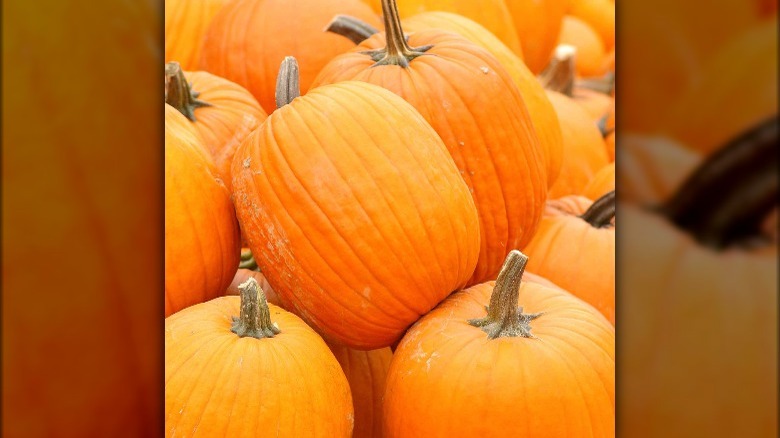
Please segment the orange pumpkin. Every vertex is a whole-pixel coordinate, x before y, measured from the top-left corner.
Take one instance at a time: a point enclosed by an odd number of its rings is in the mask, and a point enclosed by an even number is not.
[[[229,192],[222,181],[198,134],[184,116],[169,105],[165,104],[165,316],[170,315],[184,308],[222,295],[233,278],[239,264],[239,229]]]
[[[225,295],[241,295],[238,286],[244,283],[250,278],[254,278],[258,283],[265,295],[268,302],[281,307],[281,302],[278,296],[268,282],[264,275],[257,269],[256,264],[253,268],[247,267],[246,258],[248,254],[251,259],[251,252],[247,249],[242,249],[241,258],[241,263],[237,272],[233,280],[226,290]],[[254,263],[253,257],[250,263]]]
[[[206,72],[183,72],[177,63],[168,63],[166,67],[166,102],[187,117],[197,129],[213,159],[223,181],[230,191],[231,185],[230,169],[235,151],[243,139],[263,122],[267,115],[248,91],[234,83]]]
[[[164,26],[165,46],[165,62],[177,61],[186,70],[196,70],[199,62],[202,42],[206,29],[216,14],[228,0],[165,0],[164,4],[165,20]]]
[[[539,74],[547,65],[558,40],[564,16],[568,7],[569,0],[505,0],[515,26],[522,48],[526,65],[535,74]]]
[[[348,382],[325,342],[298,317],[274,305],[269,305],[256,281],[251,278],[239,287],[241,295],[217,298],[182,311],[165,319],[165,436],[200,434],[207,436],[262,436],[351,437],[353,426],[353,409]]]
[[[294,98],[294,58],[283,62],[278,94],[281,106],[240,147],[233,165],[234,198],[241,225],[256,261],[286,308],[301,316],[329,340],[357,349],[376,349],[393,344],[411,324],[453,291],[463,286],[474,271],[479,252],[479,223],[476,208],[453,162],[437,134],[410,105],[391,92],[366,83],[348,82],[314,88],[305,96]]]
[[[387,375],[393,355],[392,351],[388,348],[368,351],[362,351],[336,345],[329,345],[348,380],[353,401],[355,420],[353,438],[382,438],[382,422],[383,400]]]
[[[606,49],[604,43],[596,32],[587,23],[576,17],[566,15],[564,18],[563,23],[558,41],[558,44],[571,45],[577,49],[576,71],[579,76],[590,77],[601,76],[607,72],[606,65]]]
[[[404,39],[394,0],[383,0],[387,33],[378,34],[364,41],[353,50],[336,58],[324,68],[314,85],[333,83],[345,80],[357,80],[379,85],[396,93],[412,104],[432,126],[441,137],[472,193],[480,215],[481,247],[479,261],[469,284],[478,283],[496,275],[507,253],[526,244],[537,226],[546,195],[545,156],[521,96],[505,69],[488,51],[453,33],[434,29],[417,32]]]
[[[454,294],[411,328],[396,350],[389,370],[385,395],[385,435],[399,438],[431,436],[488,437],[511,436],[578,437],[613,437],[615,425],[615,330],[593,307],[559,289],[521,280],[527,258],[516,249],[510,253],[497,281],[480,284]]]
[[[598,35],[606,50],[613,49],[615,44],[615,30],[616,26],[615,19],[615,6],[613,2],[609,0],[570,0],[570,6],[568,13],[585,23]]]
[[[610,163],[597,172],[582,192],[582,195],[590,199],[595,200],[609,192],[615,190],[615,182],[616,178],[615,173],[615,162],[610,162]]]
[[[613,191],[593,202],[584,197],[574,196],[548,202],[546,213],[539,230],[525,250],[532,258],[528,269],[550,280],[556,284],[592,305],[614,324],[615,320],[615,235],[614,227],[615,205],[615,192]],[[583,263],[583,260],[593,260],[595,263]]]
[[[348,50],[351,44],[337,36],[322,31],[333,17],[339,14],[346,14],[357,17],[374,26],[379,26],[380,22],[370,7],[358,0],[236,0],[228,3],[216,16],[209,27],[204,38],[200,68],[235,82],[251,92],[268,114],[275,109],[275,79],[278,68],[285,56],[293,56],[300,60],[300,86],[303,93],[307,92],[313,80],[321,68],[333,57]]]

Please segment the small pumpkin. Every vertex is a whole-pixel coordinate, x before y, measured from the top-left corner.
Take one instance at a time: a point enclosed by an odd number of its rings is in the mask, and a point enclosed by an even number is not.
[[[523,52],[525,63],[534,74],[539,74],[547,65],[558,40],[560,33],[564,16],[568,8],[569,0],[505,0],[516,29]]]
[[[220,178],[216,168],[204,145],[199,134],[187,119],[170,105],[165,104],[165,316],[170,315],[184,308],[222,295],[233,278],[239,263],[239,229],[229,191]]]
[[[605,50],[613,49],[615,44],[615,31],[616,27],[615,18],[615,4],[609,0],[570,0],[570,7],[568,12],[571,16],[576,17],[591,28],[599,37],[604,46]]]
[[[615,330],[595,309],[561,289],[521,280],[527,257],[515,249],[509,255],[497,279],[454,294],[411,328],[396,350],[389,370],[385,395],[385,436],[397,437],[444,436],[484,437],[511,436],[577,437],[586,436],[615,437]]]
[[[571,45],[577,49],[577,54],[576,71],[579,76],[586,77],[592,77],[604,75],[607,71],[606,56],[607,50],[603,41],[593,28],[587,23],[576,17],[568,15],[564,17],[560,35],[558,41],[558,45],[562,44]]]
[[[205,32],[212,19],[228,0],[165,0],[164,7],[165,62],[177,61],[186,70],[191,71],[197,69],[199,61],[202,42]]]
[[[165,319],[165,436],[202,434],[206,436],[265,436],[350,437],[353,429],[353,407],[348,383],[335,358],[323,340],[298,317],[266,301],[264,294],[254,279],[250,278],[240,286],[240,297],[233,296],[221,297],[186,309]]]
[[[594,176],[584,189],[582,195],[590,199],[595,200],[611,191],[615,191],[615,183],[616,179],[614,162],[610,162],[595,174]]]
[[[278,90],[280,107],[239,148],[233,166],[234,199],[242,228],[258,265],[286,307],[306,320],[330,341],[359,349],[375,349],[388,346],[400,338],[406,328],[455,290],[463,286],[474,271],[479,251],[478,213],[467,187],[437,134],[409,104],[395,94],[374,85],[352,81],[314,88],[305,96],[297,97],[295,58],[289,58],[282,64]]]
[[[230,191],[231,185],[230,169],[235,151],[243,139],[264,121],[267,115],[251,94],[242,87],[234,83],[206,72],[184,72],[176,61],[166,64],[166,102],[184,115],[196,127],[224,182]]]
[[[349,80],[357,80],[379,85],[401,96],[413,106],[437,132],[444,142],[472,194],[480,216],[481,247],[478,264],[468,284],[474,284],[496,276],[506,255],[511,249],[524,247],[536,229],[546,197],[547,181],[544,153],[521,95],[503,66],[486,50],[456,34],[435,29],[416,32],[405,39],[394,0],[383,0],[386,32],[374,35],[349,52],[333,59],[322,71],[315,82],[315,86]]]
[[[275,109],[275,79],[279,65],[286,56],[295,56],[300,62],[300,86],[303,93],[307,92],[311,83],[321,68],[333,57],[348,50],[351,44],[337,36],[322,31],[333,17],[339,14],[346,14],[357,17],[374,26],[379,26],[379,19],[369,6],[358,0],[238,0],[230,2],[215,16],[204,37],[200,68],[204,70],[237,83],[251,92],[268,114]]]

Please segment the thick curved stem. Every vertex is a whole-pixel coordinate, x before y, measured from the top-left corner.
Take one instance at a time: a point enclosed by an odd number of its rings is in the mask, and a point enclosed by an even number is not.
[[[615,190],[612,190],[595,201],[580,217],[595,228],[601,228],[609,226],[616,213],[616,197]]]
[[[539,75],[539,80],[545,89],[561,93],[569,97],[573,96],[575,77],[576,47],[569,45],[559,45],[555,50],[552,58],[549,64]]]
[[[239,285],[238,287],[240,294],[240,314],[239,318],[233,317],[233,323],[231,331],[241,337],[253,337],[259,339],[270,338],[280,333],[280,329],[273,324],[270,317],[270,312],[265,295],[256,280],[250,277],[246,282]]]
[[[397,65],[406,68],[412,60],[425,54],[433,46],[429,45],[420,47],[411,48],[408,44],[402,29],[400,15],[397,8],[396,0],[382,0],[383,19],[385,28],[386,47],[384,49],[362,52],[369,55],[376,62],[375,66],[386,65]]]
[[[211,106],[208,102],[202,101],[197,99],[199,93],[193,91],[190,84],[188,83],[178,62],[168,62],[165,67],[165,102],[175,108],[191,121],[195,122],[196,120],[194,112],[196,108]]]
[[[281,63],[277,79],[275,95],[277,108],[280,108],[290,103],[295,98],[300,96],[299,73],[299,69],[297,61],[294,57],[288,56]]]
[[[333,33],[347,38],[355,44],[357,45],[375,34],[379,32],[379,31],[369,24],[362,21],[354,17],[343,15],[338,15],[326,26],[325,31]]]
[[[777,156],[778,132],[778,122],[775,117],[762,123],[731,141],[725,146],[705,160],[672,197],[659,208],[660,213],[679,227],[687,231],[703,244],[715,248],[721,248],[760,236],[761,223],[777,205],[778,187]]]
[[[522,314],[522,307],[518,308],[519,289],[528,257],[518,250],[513,250],[508,255],[496,280],[485,318],[468,320],[469,325],[481,328],[487,334],[489,339],[494,339],[500,337],[523,337],[532,338],[530,322],[543,314]]]

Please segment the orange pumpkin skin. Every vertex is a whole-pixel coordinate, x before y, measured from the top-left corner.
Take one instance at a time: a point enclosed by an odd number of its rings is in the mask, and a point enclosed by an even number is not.
[[[558,40],[564,16],[568,7],[569,0],[505,0],[517,31],[524,55],[524,60],[529,69],[535,74],[539,74],[547,65]]]
[[[615,132],[613,131],[607,135],[604,139],[609,160],[614,163],[616,158],[615,145]]]
[[[353,411],[348,383],[336,360],[323,340],[297,316],[273,305],[269,305],[271,319],[281,332],[272,338],[256,339],[249,337],[242,338],[231,331],[231,318],[240,314],[240,297],[222,297],[188,308],[165,319],[165,436],[190,436],[196,434],[206,436],[263,436],[350,437],[353,425]]]
[[[280,64],[285,56],[293,56],[299,61],[301,93],[305,93],[321,68],[333,57],[348,50],[352,43],[339,36],[322,31],[332,18],[339,14],[354,16],[376,27],[382,24],[370,7],[358,0],[238,0],[228,4],[216,16],[209,27],[204,38],[200,68],[235,82],[250,91],[268,114],[275,110],[275,79]]]
[[[352,51],[336,58],[324,68],[314,84],[319,85],[353,79],[379,85],[396,93],[412,104],[441,137],[473,195],[480,217],[481,247],[478,264],[468,284],[474,284],[496,276],[507,253],[512,249],[524,247],[536,229],[546,196],[546,177],[544,157],[530,118],[520,95],[506,71],[489,52],[457,35],[439,30],[427,30],[411,34],[408,41],[411,47],[432,45],[425,55],[414,58],[405,69],[396,65],[378,66],[364,51],[380,49],[386,46],[384,33],[379,33],[364,41]]]
[[[564,144],[564,157],[560,174],[554,185],[549,189],[548,198],[555,199],[569,195],[582,193],[585,187],[598,171],[610,162],[602,136],[597,126],[585,111],[574,101],[559,93],[547,90],[547,95],[558,113]]]
[[[609,0],[570,0],[570,8],[568,12],[571,15],[578,18],[588,25],[599,37],[604,46],[605,50],[613,49],[615,44],[615,4]]]
[[[531,323],[531,333],[539,339],[513,337],[489,339],[481,329],[472,326],[466,321],[484,316],[494,283],[490,281],[454,294],[411,328],[396,350],[388,375],[385,397],[385,436],[397,438],[416,437],[489,437],[508,436],[565,437],[614,437],[615,367],[614,329],[595,309],[564,291],[528,281],[520,284],[519,303],[525,313],[545,312]]]
[[[463,286],[472,274],[479,252],[478,214],[467,188],[438,136],[410,105],[394,94],[366,83],[347,82],[316,88],[274,112],[239,148],[233,166],[233,187],[237,212],[254,258],[286,308],[298,314],[331,341],[359,349],[376,349],[393,344],[405,329],[454,290]],[[433,260],[438,269],[429,269]]]
[[[612,97],[599,91],[592,90],[580,87],[575,87],[572,93],[571,99],[578,103],[594,121],[599,121],[610,114],[614,114],[615,101]]]
[[[383,400],[387,375],[393,355],[392,351],[388,347],[376,350],[366,351],[356,350],[341,346],[329,344],[331,350],[338,361],[349,383],[353,402],[355,419],[353,438],[382,438],[382,422]]]
[[[606,66],[605,62],[606,54],[606,49],[604,43],[596,32],[585,22],[579,18],[568,15],[564,17],[558,44],[565,44],[573,46],[577,48],[576,63],[576,70],[579,76],[588,77],[593,77],[600,76],[606,73]]]
[[[544,277],[592,305],[597,309],[614,325],[615,318],[615,227],[596,228],[579,217],[593,201],[577,195],[548,202],[545,216],[536,235],[525,250],[529,257],[528,269]],[[593,260],[593,263],[583,263],[583,260]]]
[[[211,21],[217,13],[228,0],[165,0],[165,24],[164,28],[165,40],[165,62],[175,61],[180,63],[184,70],[194,70],[198,67],[202,42],[206,30]]]
[[[249,269],[239,268],[233,280],[226,290],[225,295],[240,295],[238,287],[250,278],[254,278],[264,293],[268,302],[277,306],[281,307],[281,302],[278,296],[270,285],[265,277],[261,272]]]
[[[595,174],[583,191],[582,195],[592,200],[596,200],[607,193],[615,189],[615,182],[616,178],[615,173],[615,162],[610,162]]]
[[[233,278],[239,264],[239,230],[230,194],[220,178],[198,135],[187,119],[172,107],[166,104],[165,109],[165,316],[170,315],[184,308],[222,295]]]
[[[397,5],[401,18],[408,18],[420,13],[436,11],[453,13],[470,19],[483,26],[513,51],[522,52],[521,43],[518,39],[517,31],[504,0],[485,0],[478,2],[455,0],[398,0]]]
[[[547,166],[548,187],[552,186],[559,174],[563,155],[563,142],[557,115],[544,90],[534,74],[528,69],[519,53],[515,53],[488,31],[478,24],[466,18],[455,14],[443,12],[426,12],[403,20],[404,29],[411,33],[426,29],[435,28],[453,31],[486,49],[505,67],[521,94],[528,110],[544,153]]]

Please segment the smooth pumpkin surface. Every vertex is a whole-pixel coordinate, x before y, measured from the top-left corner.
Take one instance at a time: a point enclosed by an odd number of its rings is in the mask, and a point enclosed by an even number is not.
[[[579,76],[588,77],[593,77],[603,75],[606,71],[605,65],[606,51],[605,44],[593,28],[584,21],[576,17],[568,15],[564,17],[562,26],[558,41],[558,44],[566,44],[574,46],[577,50],[576,61],[576,70]]]
[[[503,287],[504,280],[500,274],[498,280],[480,284],[454,294],[412,327],[395,351],[388,376],[385,397],[385,437],[449,436],[456,437],[533,436],[556,437],[589,436],[610,437],[615,435],[615,330],[595,309],[561,289],[515,278]],[[504,299],[494,300],[491,294],[500,288],[515,296],[499,295]],[[508,329],[493,338],[483,330],[493,331],[499,327]],[[485,319],[487,305],[501,311],[496,319],[491,311]]]
[[[186,307],[222,295],[236,273],[239,261],[239,229],[230,195],[205,148],[199,135],[184,116],[166,103],[165,113],[165,316],[170,315]]]
[[[198,66],[203,38],[207,28],[216,14],[228,0],[165,0],[164,4],[165,18],[164,30],[165,42],[165,62],[177,61],[186,70],[195,70]]]
[[[188,308],[165,319],[165,436],[191,436],[195,434],[207,436],[269,436],[351,437],[354,419],[349,385],[337,361],[323,340],[298,317],[258,297],[258,284],[251,279],[241,289],[255,287],[254,301],[249,301],[244,290],[241,296],[222,297]]]
[[[204,70],[237,83],[250,91],[268,114],[275,110],[275,78],[281,62],[287,56],[293,56],[299,60],[301,92],[306,93],[318,72],[333,57],[350,49],[351,43],[338,36],[323,31],[330,20],[339,13],[356,17],[374,26],[380,26],[380,21],[370,7],[359,0],[238,0],[230,3],[217,14],[208,29],[204,38],[200,68]]]
[[[558,40],[564,16],[568,8],[569,0],[504,0],[514,23],[523,52],[526,65],[535,74],[540,73],[547,65]]]
[[[595,174],[594,176],[584,189],[582,195],[592,200],[596,200],[608,192],[615,190],[615,183],[616,179],[614,162],[610,162]]]
[[[416,32],[410,35],[407,43],[400,37],[402,30],[396,14],[385,14],[390,34],[379,33],[364,41],[351,51],[336,58],[326,66],[316,80],[315,85],[334,83],[346,80],[358,80],[381,86],[402,97],[414,107],[436,131],[442,139],[472,194],[480,216],[481,247],[478,264],[468,284],[478,283],[496,275],[507,253],[514,248],[522,248],[536,229],[546,196],[547,177],[543,152],[526,107],[510,76],[497,60],[486,50],[456,34],[435,29]],[[394,1],[385,0],[386,10],[393,12]],[[429,46],[421,56],[413,48]]]
[[[463,286],[472,274],[479,252],[478,213],[467,188],[436,132],[401,97],[379,87],[360,82],[346,82],[316,88],[274,112],[240,147],[233,165],[234,196],[239,220],[256,261],[286,308],[299,315],[330,340],[357,349],[376,349],[393,344],[413,322],[453,291]]]
[[[599,37],[604,46],[605,50],[613,49],[615,44],[615,31],[616,27],[615,18],[615,4],[609,0],[570,0],[570,7],[567,14],[578,18],[588,25]]]
[[[349,383],[354,407],[355,419],[353,438],[382,438],[382,422],[383,400],[387,375],[393,355],[392,351],[388,347],[376,350],[362,351],[329,344],[331,350],[340,364]]]

